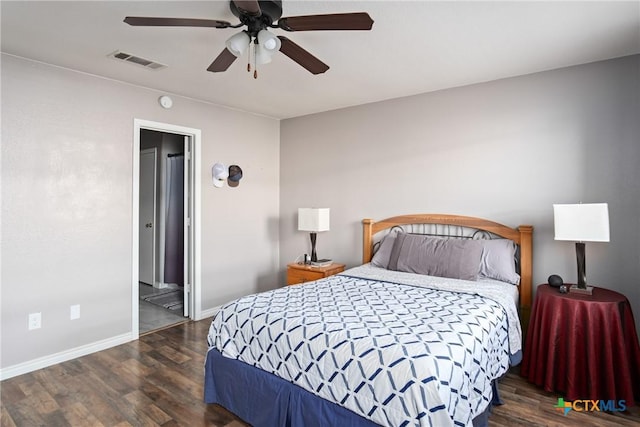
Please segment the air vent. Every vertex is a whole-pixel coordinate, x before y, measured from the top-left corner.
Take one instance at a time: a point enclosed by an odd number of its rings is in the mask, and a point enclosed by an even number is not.
[[[167,67],[166,65],[134,55],[120,51],[116,51],[108,55],[109,57],[134,64],[150,69],[155,70],[161,69]]]

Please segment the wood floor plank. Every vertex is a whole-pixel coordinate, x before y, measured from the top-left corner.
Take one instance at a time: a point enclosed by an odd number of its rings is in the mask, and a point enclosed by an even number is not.
[[[62,426],[82,427],[86,426],[133,427],[145,426],[232,427],[248,427],[238,417],[218,405],[207,405],[203,401],[205,355],[208,347],[206,337],[211,322],[207,320],[190,322],[142,336],[139,340],[0,382],[0,403],[1,427]],[[565,416],[555,408],[559,395],[542,390],[521,377],[517,366],[511,369],[501,381],[499,388],[504,405],[494,407],[489,422],[489,427],[576,426],[584,427],[595,426],[640,426],[640,408],[634,407],[623,413],[596,413],[571,411]]]
[[[19,381],[12,382],[0,383],[0,390],[1,392],[0,399],[8,404],[14,404],[26,398],[26,396],[23,391],[19,386]],[[4,405],[2,408],[4,409]]]
[[[63,409],[75,402],[79,402],[91,410],[92,414],[96,417],[99,422],[107,426],[115,425],[128,420],[123,415],[113,407],[105,397],[105,390],[99,388],[103,385],[98,383],[93,379],[91,371],[86,373],[87,374],[75,376],[68,382],[69,394],[63,399],[65,403]]]
[[[158,424],[163,425],[172,421],[172,417],[162,410],[150,399],[139,390],[136,390],[124,396],[127,401],[133,406],[139,408],[144,412]]]
[[[178,349],[174,349],[169,345],[164,345],[158,349],[158,352],[173,362],[177,364],[182,364],[192,359],[185,353],[187,352],[182,352]]]
[[[5,407],[0,408],[0,427],[17,427],[11,416]]]
[[[25,401],[28,401],[32,409],[42,415],[46,415],[60,409],[56,401],[47,391],[40,382],[30,382],[32,383],[22,385],[22,389],[26,396]]]
[[[146,365],[139,360],[133,358],[123,362],[117,369],[115,372],[121,375],[130,375],[137,378],[144,377],[153,373],[154,369]]]
[[[18,426],[42,426],[46,425],[44,418],[36,411],[31,408],[29,404],[29,396],[27,398],[13,405],[7,407],[6,410],[14,424]]]
[[[77,426],[84,425],[94,427],[105,427],[81,402],[77,402],[69,405],[63,408],[63,414],[65,418],[71,426]]]

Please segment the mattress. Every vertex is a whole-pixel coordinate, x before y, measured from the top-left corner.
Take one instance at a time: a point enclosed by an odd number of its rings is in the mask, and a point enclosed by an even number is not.
[[[210,351],[259,369],[302,388],[310,393],[380,425],[471,425],[474,418],[483,413],[493,398],[492,383],[507,371],[511,356],[520,352],[520,331],[512,285],[492,282],[480,283],[394,272],[365,265],[319,281],[243,297],[223,307],[212,322],[209,334]]]

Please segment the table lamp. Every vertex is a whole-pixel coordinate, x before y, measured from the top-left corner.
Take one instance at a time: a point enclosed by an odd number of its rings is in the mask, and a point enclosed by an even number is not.
[[[584,294],[592,294],[593,287],[586,284],[586,275],[585,242],[610,242],[608,207],[608,203],[594,203],[592,204],[553,204],[554,214],[555,240],[570,241],[575,241],[577,266],[577,284],[570,287],[569,291]]]
[[[329,231],[330,227],[330,208],[298,208],[298,231],[309,231],[312,248],[311,259],[312,263],[317,261],[316,248],[316,232]]]

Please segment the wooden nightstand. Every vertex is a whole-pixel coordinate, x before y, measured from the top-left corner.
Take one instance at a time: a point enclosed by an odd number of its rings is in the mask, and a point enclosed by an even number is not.
[[[316,280],[334,275],[344,271],[346,265],[342,264],[332,263],[331,265],[323,267],[315,267],[302,264],[292,263],[287,265],[287,285],[295,285]]]

